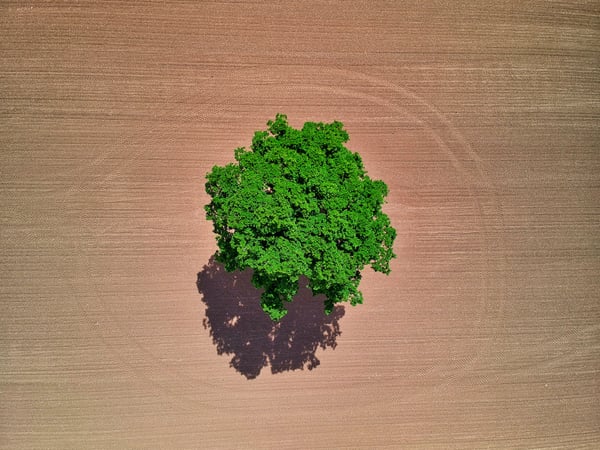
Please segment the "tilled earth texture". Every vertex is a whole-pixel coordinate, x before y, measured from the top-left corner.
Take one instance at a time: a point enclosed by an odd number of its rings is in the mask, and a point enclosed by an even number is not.
[[[7,448],[406,449],[598,448],[600,444],[600,125],[600,3],[596,1],[294,1],[70,2],[50,1],[2,1],[0,7],[0,166],[1,174],[0,447]],[[339,305],[329,316],[323,314],[321,300],[302,287],[286,318],[275,327],[260,310],[249,272],[228,273],[211,258],[217,247],[205,214],[204,175],[214,166],[232,162],[234,148],[249,145],[253,134],[281,111],[297,129],[306,121],[343,122],[350,136],[348,148],[361,154],[370,177],[386,181],[391,192],[384,207],[398,233],[390,276],[367,270],[361,286],[366,301],[360,306]]]

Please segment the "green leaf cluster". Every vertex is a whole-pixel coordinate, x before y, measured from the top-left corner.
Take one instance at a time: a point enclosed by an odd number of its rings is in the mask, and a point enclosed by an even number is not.
[[[396,233],[382,207],[388,191],[386,183],[368,177],[359,154],[350,151],[344,145],[349,138],[341,122],[325,123],[306,122],[300,131],[290,126],[285,115],[277,114],[275,120],[267,122],[268,130],[255,132],[250,149],[240,148],[235,150],[235,163],[214,167],[207,175],[206,190],[212,201],[205,207],[207,218],[212,221],[218,244],[217,260],[229,271],[253,269],[253,286],[265,289],[260,299],[263,310],[276,322],[286,314],[285,302],[290,302],[297,292],[300,275],[306,276],[313,294],[325,294],[325,312],[330,313],[337,302],[349,301],[353,305],[362,303],[363,297],[358,288],[362,271],[367,264],[376,271],[390,274],[389,261],[395,256],[392,248]]]

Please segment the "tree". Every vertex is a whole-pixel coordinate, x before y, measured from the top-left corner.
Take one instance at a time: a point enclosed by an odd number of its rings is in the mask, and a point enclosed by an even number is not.
[[[358,289],[362,270],[369,264],[375,271],[390,274],[389,261],[395,257],[392,248],[396,233],[382,207],[388,191],[385,182],[368,178],[359,154],[351,152],[344,145],[349,138],[341,123],[336,121],[330,124],[306,122],[300,131],[289,126],[285,115],[277,114],[275,120],[267,122],[268,130],[255,132],[249,151],[244,147],[235,149],[235,163],[214,167],[207,175],[206,190],[212,201],[205,207],[207,218],[212,221],[218,247],[216,258],[229,271],[253,269],[252,285],[265,289],[261,296],[261,306],[274,322],[286,315],[285,302],[291,302],[297,292],[300,276],[305,275],[313,294],[325,294],[325,311],[328,315],[338,302],[348,301],[353,305],[363,303],[363,295]]]

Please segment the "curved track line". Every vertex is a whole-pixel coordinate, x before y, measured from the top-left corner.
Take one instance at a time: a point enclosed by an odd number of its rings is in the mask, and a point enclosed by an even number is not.
[[[479,182],[494,202],[498,218],[502,221],[502,211],[492,183],[479,156],[447,118],[434,107],[412,92],[379,78],[353,71],[335,68],[301,68],[300,80],[311,79],[323,82],[323,75],[329,75],[328,85],[296,83],[286,87],[322,92],[328,92],[349,97],[359,98],[388,109],[399,115],[408,118],[428,133],[451,160],[453,166],[468,183],[469,193],[478,211],[486,257],[482,263],[488,268],[485,272],[490,273],[491,259],[489,255],[491,238],[488,225],[486,225],[483,205],[474,193],[474,186]],[[127,163],[110,171],[99,179],[94,179],[93,174],[104,163],[117,155],[117,150],[107,151],[78,172],[86,177],[64,192],[65,200],[85,190],[108,188],[112,180],[144,155],[144,141],[167,137],[171,130],[167,126],[155,127],[145,127],[127,138],[118,147],[133,150],[128,156]],[[198,103],[198,99],[206,99],[206,90],[200,90],[194,94],[184,94],[170,103],[171,107],[165,109],[163,104],[153,123],[160,123],[161,118],[172,117],[176,111],[182,117],[196,117],[198,108],[202,106],[224,112],[227,108],[218,95],[211,96],[208,101]],[[416,112],[409,111],[410,106],[401,106],[379,95],[339,87],[345,84],[338,79],[342,75],[354,80],[368,81],[369,85],[367,91],[382,87],[391,91],[391,98],[401,96],[410,99],[419,106]],[[426,375],[441,375],[449,383],[466,372],[479,358],[475,354],[470,360],[459,362],[451,371],[441,366],[431,368]],[[104,311],[113,318],[114,324],[127,339],[133,340],[136,348],[143,354],[162,365],[160,361],[133,337],[127,326],[103,303]],[[265,75],[265,69],[246,68],[234,71],[228,79],[221,81],[235,86],[242,79],[253,79],[252,74]],[[149,379],[146,372],[134,367],[125,358],[121,358],[124,366],[170,397],[176,395],[157,381]],[[480,329],[483,320],[491,311],[488,298],[489,280],[484,279],[484,295],[476,321],[476,330]],[[102,288],[92,276],[90,260],[84,247],[80,251],[84,271],[96,286],[96,291],[101,292]],[[477,166],[477,181],[466,169],[457,154],[461,149]],[[278,82],[277,77],[282,75],[275,75],[269,83],[258,85],[257,90],[272,88]],[[110,223],[100,231],[100,236],[115,229],[116,225]],[[214,386],[204,380],[190,379],[190,383]],[[430,124],[427,118],[434,118],[438,124],[437,128]],[[107,346],[112,347],[108,339],[100,332]],[[171,369],[176,377],[183,375],[176,369]],[[496,309],[502,315],[504,302]],[[120,354],[120,349],[113,349],[115,354]],[[93,232],[92,227],[88,225],[88,231]],[[87,314],[81,303],[80,308]],[[459,145],[459,150],[451,147]],[[421,108],[425,110],[419,114]]]

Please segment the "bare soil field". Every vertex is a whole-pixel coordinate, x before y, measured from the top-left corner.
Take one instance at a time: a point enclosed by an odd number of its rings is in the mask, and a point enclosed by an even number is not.
[[[209,449],[468,448],[598,448],[600,444],[600,51],[600,4],[596,1],[368,1],[227,2],[199,1],[66,2],[53,0],[0,3],[0,168],[1,172],[0,395],[0,448],[205,448]],[[204,219],[204,173],[233,160],[233,148],[246,145],[280,111],[295,128],[307,121],[342,121],[350,136],[349,149],[360,152],[370,176],[384,180],[391,190],[384,208],[398,232],[390,276],[367,271],[361,285],[366,303],[356,307],[340,305],[330,316],[323,315],[320,301],[303,288],[285,320],[274,326],[261,311],[247,272],[229,274],[211,258],[216,249],[211,224]]]

